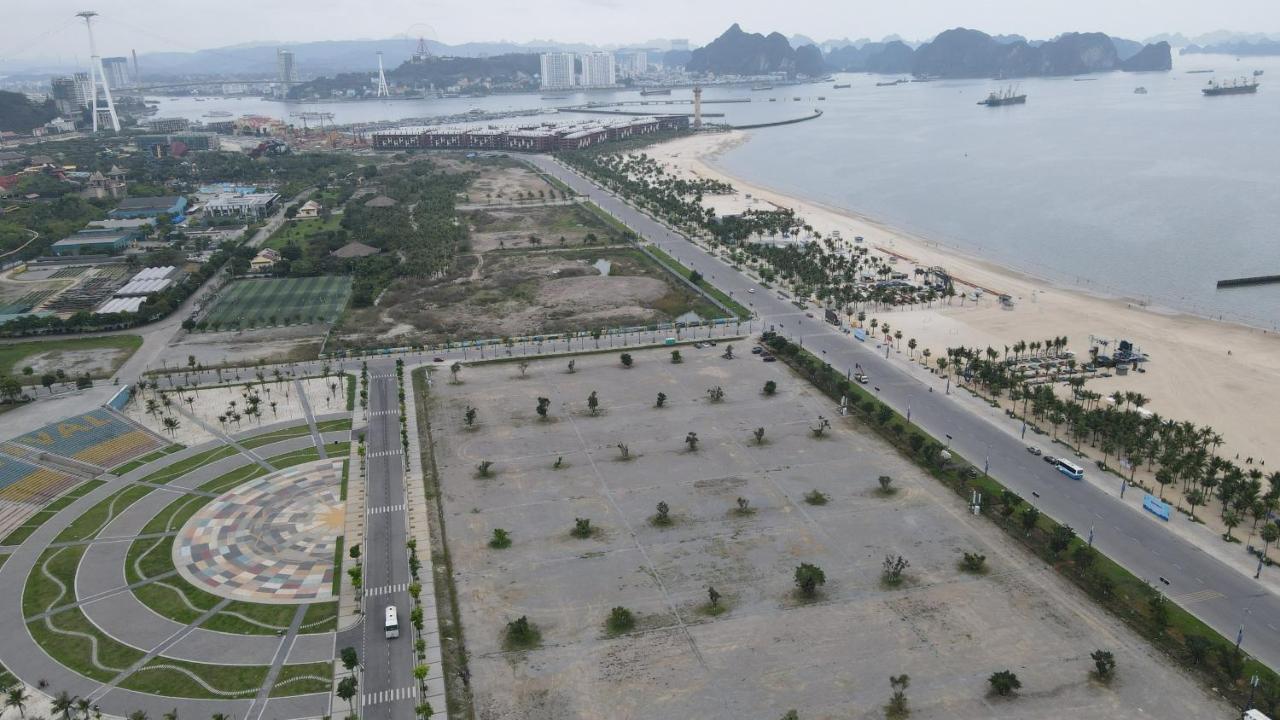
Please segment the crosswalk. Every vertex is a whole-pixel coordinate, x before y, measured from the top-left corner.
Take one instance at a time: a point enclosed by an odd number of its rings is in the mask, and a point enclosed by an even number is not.
[[[393,409],[391,410],[386,410],[370,412],[369,414],[371,417],[384,416],[394,415],[398,415],[398,410]]]
[[[396,449],[394,450],[377,451],[368,453],[366,457],[372,458],[393,456],[397,456],[401,454],[401,450]]]
[[[397,584],[388,585],[364,589],[364,595],[368,597],[387,595],[399,592],[407,591],[408,587],[408,583],[401,583]]]
[[[417,688],[411,686],[401,688],[379,691],[365,694],[362,699],[362,706],[366,706],[395,702],[417,698]]]
[[[1179,605],[1184,606],[1195,603],[1213,600],[1225,597],[1222,593],[1209,589],[1177,595],[1170,596],[1170,599]]]
[[[373,507],[368,510],[368,514],[378,514],[403,511],[405,508],[405,504],[401,503],[401,504]]]

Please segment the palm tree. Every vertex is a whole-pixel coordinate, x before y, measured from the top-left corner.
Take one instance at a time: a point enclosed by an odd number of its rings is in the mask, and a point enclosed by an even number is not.
[[[75,706],[75,698],[64,690],[58,692],[51,702],[51,706],[53,711],[62,715],[63,720],[71,720],[71,713]]]
[[[21,717],[25,717],[25,706],[30,697],[26,692],[25,688],[20,682],[9,688],[6,693],[5,702],[6,707],[18,708]]]
[[[179,714],[176,707],[171,710],[162,714],[162,720],[179,720]]]

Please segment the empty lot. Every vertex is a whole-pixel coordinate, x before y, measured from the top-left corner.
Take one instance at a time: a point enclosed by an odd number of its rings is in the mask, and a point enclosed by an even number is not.
[[[721,359],[721,347],[681,350],[685,362],[672,365],[668,350],[637,351],[629,370],[612,354],[579,357],[571,375],[564,359],[534,362],[523,376],[514,363],[465,368],[454,385],[446,372],[435,374],[429,413],[478,718],[774,718],[795,707],[803,719],[882,717],[891,674],[910,673],[909,698],[914,718],[1224,717],[1231,712],[1036,559],[1007,543],[997,529],[966,513],[963,503],[854,422],[841,420],[829,402],[776,363],[764,364],[739,344],[735,360]],[[534,650],[504,649],[504,625],[524,615],[542,631]],[[815,600],[801,600],[794,591],[793,571],[803,561],[823,568],[827,582]],[[1099,647],[1116,653],[1119,674],[1108,686],[1089,679],[1090,653]],[[1005,668],[1017,673],[1024,687],[1016,699],[988,697],[986,677]],[[886,554],[911,562],[900,587],[882,586],[880,572]],[[603,624],[615,605],[636,613],[636,629],[613,636]],[[964,551],[986,554],[988,573],[966,574],[957,566]],[[501,551],[486,546],[494,528],[509,530],[513,545]],[[597,531],[587,539],[571,537],[575,518],[589,518]],[[672,523],[662,528],[649,522],[659,501],[669,504]],[[709,585],[722,595],[720,615],[706,612]],[[818,439],[810,430],[822,413],[835,427]],[[803,496],[815,488],[830,497],[826,505],[808,505]],[[892,476],[896,494],[876,492],[878,476]],[[538,397],[550,399],[548,420],[535,413]],[[477,408],[475,428],[463,426],[467,406]],[[600,413],[588,412],[587,396],[597,390]],[[491,477],[479,477],[477,464],[492,461]],[[779,386],[773,397],[760,392],[767,379]],[[695,452],[683,441],[690,431],[700,438]],[[726,393],[714,403],[705,391],[718,386]],[[757,445],[751,431],[764,426],[766,442]],[[736,513],[738,497],[748,500],[750,513]],[[653,407],[659,391],[668,396],[664,408]]]

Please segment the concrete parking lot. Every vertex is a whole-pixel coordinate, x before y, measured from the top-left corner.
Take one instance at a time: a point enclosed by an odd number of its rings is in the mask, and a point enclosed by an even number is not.
[[[913,718],[1226,717],[1231,711],[1188,677],[984,520],[968,515],[964,503],[835,407],[779,363],[763,363],[739,342],[733,360],[721,358],[724,347],[680,348],[684,363],[672,364],[668,350],[635,351],[633,367],[622,366],[618,352],[578,357],[572,374],[565,359],[486,365],[464,368],[456,385],[446,371],[435,373],[429,417],[479,718],[774,718],[795,707],[803,718],[881,717],[892,674],[909,673]],[[504,625],[524,614],[540,628],[541,645],[529,651],[504,651]],[[803,561],[824,569],[827,583],[812,602],[797,598],[792,572]],[[1004,668],[1016,672],[1024,687],[1016,699],[988,698],[986,677]],[[1119,674],[1108,686],[1089,679],[1090,653],[1100,648],[1115,652]],[[614,606],[626,606],[637,615],[636,629],[613,637],[603,623]],[[903,585],[886,589],[879,578],[886,554],[910,561]],[[986,554],[988,573],[973,575],[957,567],[963,551]],[[502,551],[486,546],[494,528],[509,530],[514,545]],[[576,518],[589,518],[596,532],[586,540],[570,536]],[[672,523],[662,528],[650,522],[659,501],[669,504]],[[722,594],[723,613],[706,612],[708,586]],[[811,430],[821,414],[833,425],[820,439]],[[892,476],[893,495],[877,493],[880,475]],[[804,502],[811,489],[830,497],[824,506]],[[535,413],[539,396],[550,400],[547,420]],[[477,408],[475,427],[465,428],[466,407]],[[597,391],[600,411],[589,412],[587,397]],[[492,461],[491,477],[481,477],[476,465]],[[768,379],[777,382],[776,395],[761,392]],[[694,451],[684,441],[689,431],[700,439]],[[726,394],[716,403],[706,391],[718,387]],[[737,513],[738,497],[748,501],[750,513]],[[757,427],[766,429],[763,445],[752,436]],[[665,407],[655,408],[657,393],[666,393]]]

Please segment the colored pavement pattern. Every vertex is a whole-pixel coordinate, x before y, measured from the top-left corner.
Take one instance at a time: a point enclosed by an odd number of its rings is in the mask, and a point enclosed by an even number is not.
[[[175,543],[175,563],[180,573],[194,584],[214,594],[238,600],[276,602],[316,602],[331,600],[336,541],[343,528],[345,510],[340,495],[342,459],[317,461],[278,471],[230,490],[199,511],[184,526]]]

